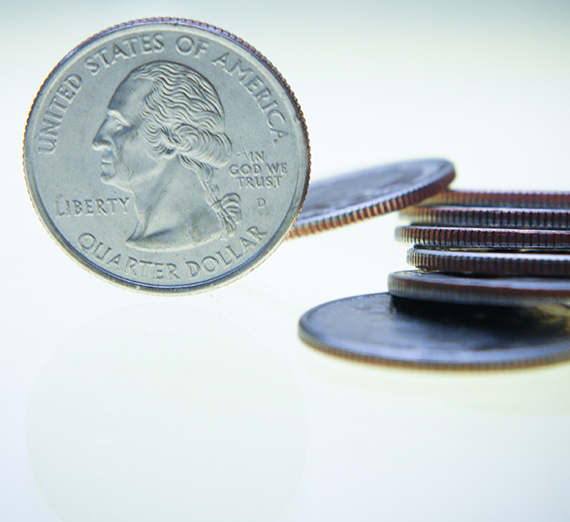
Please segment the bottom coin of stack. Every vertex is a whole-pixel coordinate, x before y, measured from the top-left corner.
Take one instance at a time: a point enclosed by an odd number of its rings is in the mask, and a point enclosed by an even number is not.
[[[437,368],[475,369],[508,368],[538,365],[570,359],[570,209],[570,193],[479,193],[448,190],[417,206],[405,209],[402,213],[412,222],[395,230],[397,239],[413,243],[414,247],[408,253],[408,262],[418,269],[389,274],[388,282],[389,294],[375,294],[338,300],[318,306],[305,314],[299,323],[299,334],[304,341],[316,348],[355,359],[391,364]]]
[[[353,359],[390,365],[420,367],[438,369],[502,369],[541,365],[570,359],[570,317],[555,309],[529,306],[518,307],[457,304],[402,298],[385,293],[380,293],[341,299],[320,305],[305,313],[299,323],[299,334],[302,340],[319,350]]]

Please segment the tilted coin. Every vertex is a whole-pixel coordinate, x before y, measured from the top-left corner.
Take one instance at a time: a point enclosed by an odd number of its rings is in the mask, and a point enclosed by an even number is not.
[[[411,248],[407,254],[407,262],[414,267],[422,270],[458,273],[505,276],[570,277],[570,254],[563,254],[479,251],[453,250],[437,250],[422,248]]]
[[[570,249],[570,231],[562,231],[527,229],[476,228],[458,227],[416,226],[401,226],[396,228],[396,239],[418,245],[439,248],[491,249],[512,250],[546,250],[553,251]]]
[[[444,226],[488,227],[507,228],[559,229],[570,229],[570,209],[534,209],[483,207],[457,206],[412,206],[401,211],[401,215],[407,218],[415,224],[426,224]]]
[[[289,237],[296,237],[315,233],[343,226],[382,214],[401,209],[418,202],[446,188],[455,176],[453,164],[445,160],[432,159],[404,162],[381,166],[311,183],[302,211]]]
[[[125,23],[102,32],[78,46],[56,66],[39,91],[29,115],[24,142],[24,164],[29,192],[38,214],[52,236],[76,260],[96,274],[127,287],[160,292],[190,292],[207,290],[239,278],[266,259],[286,236],[300,212],[308,184],[310,158],[307,131],[299,105],[285,80],[267,59],[241,39],[206,24],[178,19],[154,19]]]
[[[533,304],[556,303],[566,304],[570,302],[570,280],[551,278],[513,277],[482,277],[441,274],[437,272],[405,271],[391,273],[388,278],[388,288],[390,293],[397,296],[414,299],[454,303],[509,306]]]
[[[391,365],[452,369],[485,369],[530,366],[570,359],[570,321],[567,316],[538,308],[528,307],[519,308],[463,305],[415,301],[392,297],[387,293],[346,298],[320,305],[305,313],[299,322],[299,335],[308,344],[320,350],[354,359]]]
[[[570,208],[570,192],[524,191],[509,192],[505,191],[479,191],[457,190],[445,190],[422,203],[429,205],[453,205],[476,206],[508,207],[529,208]]]

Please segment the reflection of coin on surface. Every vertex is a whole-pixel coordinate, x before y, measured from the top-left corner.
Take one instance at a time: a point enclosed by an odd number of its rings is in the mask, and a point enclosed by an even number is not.
[[[251,333],[218,314],[178,304],[176,308],[169,305],[131,308],[103,318],[75,333],[47,362],[34,383],[27,414],[27,446],[33,475],[48,503],[63,521],[104,520],[109,521],[274,520],[283,512],[298,486],[304,465],[307,442],[305,412],[300,392],[289,369]]]

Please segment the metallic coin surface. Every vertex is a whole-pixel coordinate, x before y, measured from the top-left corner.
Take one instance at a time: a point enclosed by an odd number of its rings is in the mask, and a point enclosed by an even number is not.
[[[567,316],[532,307],[501,307],[462,305],[415,301],[392,297],[387,293],[346,298],[320,305],[305,313],[299,322],[299,335],[308,344],[320,350],[358,360],[394,365],[449,369],[499,369],[552,363],[570,358],[570,322]]]
[[[302,211],[289,237],[296,237],[315,233],[343,226],[382,214],[401,209],[418,202],[446,188],[455,176],[453,164],[445,160],[432,159],[404,162],[381,166],[311,183]]]
[[[208,290],[241,277],[265,260],[285,238],[301,210],[308,185],[310,156],[307,131],[299,105],[285,80],[266,58],[242,40],[222,30],[197,22],[174,19],[152,19],[132,22],[108,29],[79,45],[56,66],[39,91],[29,115],[24,142],[24,165],[29,192],[35,207],[46,228],[67,253],[92,272],[120,285],[148,291],[187,293]]]
[[[558,229],[563,230],[570,229],[570,209],[535,209],[449,206],[412,206],[401,211],[401,215],[415,224],[424,224],[444,226],[515,228],[550,229]]]
[[[448,248],[518,250],[535,250],[558,251],[570,249],[570,231],[537,230],[533,229],[472,228],[460,227],[415,226],[401,226],[396,228],[395,236],[398,240],[422,246],[440,248]]]
[[[411,248],[407,254],[407,263],[421,270],[454,273],[506,276],[569,277],[570,277],[570,254],[527,253],[511,252],[475,251],[455,250],[437,250],[422,248]]]
[[[393,295],[413,299],[454,303],[509,306],[533,304],[558,303],[563,304],[570,303],[570,280],[551,278],[513,277],[480,277],[442,274],[434,272],[408,271],[392,272],[388,278],[388,290]]]
[[[535,191],[525,192],[487,191],[447,190],[441,192],[423,203],[427,205],[453,205],[476,206],[508,207],[529,208],[570,208],[570,192],[545,192]]]

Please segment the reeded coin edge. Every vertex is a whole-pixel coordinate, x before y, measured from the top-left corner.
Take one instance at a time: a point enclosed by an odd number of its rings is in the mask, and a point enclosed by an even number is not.
[[[429,225],[470,227],[532,229],[544,229],[565,230],[570,229],[570,209],[558,209],[499,207],[458,206],[424,206],[418,205],[406,208],[401,211],[402,216],[409,219],[415,225]]]
[[[548,230],[462,227],[439,227],[438,226],[398,226],[395,231],[395,236],[398,241],[424,246],[440,248],[451,248],[517,250],[531,250],[566,251],[570,250],[570,231],[556,231]]]
[[[462,276],[448,276],[449,282],[434,281],[416,276],[421,275],[429,276],[429,273],[410,270],[390,273],[388,277],[388,290],[392,295],[412,299],[453,303],[507,306],[528,305],[536,305],[553,303],[570,304],[570,286],[565,290],[536,287],[528,287],[500,286],[494,278],[484,278],[478,279],[465,277],[463,281],[458,281]],[[473,282],[475,281],[488,282],[487,286]]]
[[[408,264],[423,271],[427,271],[505,276],[570,277],[570,254],[561,259],[554,259],[548,254],[532,254],[526,255],[522,253],[464,251],[441,250],[437,251],[421,248],[413,248],[408,250],[406,260]]]
[[[429,371],[433,370],[442,372],[457,371],[465,372],[488,371],[520,370],[553,364],[570,360],[570,348],[565,352],[561,352],[547,356],[524,360],[510,361],[499,363],[451,363],[410,361],[385,358],[337,348],[318,339],[308,331],[303,324],[310,314],[329,303],[325,303],[315,307],[304,314],[298,322],[298,336],[305,343],[311,347],[325,353],[360,363],[374,364],[382,366]],[[365,296],[355,296],[341,300],[350,300],[356,297],[367,297]]]
[[[55,66],[44,80],[37,92],[27,116],[22,146],[22,164],[28,195],[39,220],[52,238],[68,256],[89,272],[114,285],[134,291],[152,294],[176,294],[180,295],[201,293],[223,286],[237,280],[246,275],[262,264],[280,245],[287,237],[302,209],[308,191],[311,169],[311,157],[309,136],[305,118],[297,98],[288,83],[271,61],[255,48],[234,34],[212,25],[195,20],[167,17],[139,19],[118,24],[105,29],[87,38],[65,55]],[[80,255],[59,231],[48,214],[39,195],[32,167],[27,168],[26,147],[29,126],[34,108],[38,104],[48,85],[68,60],[75,54],[95,40],[109,33],[133,26],[143,26],[152,23],[164,23],[176,26],[196,27],[221,36],[245,49],[256,57],[278,81],[284,89],[295,110],[304,140],[307,164],[305,179],[301,188],[298,184],[289,210],[297,207],[286,226],[284,221],[274,234],[272,239],[263,250],[249,259],[247,263],[225,274],[201,283],[168,286],[154,285],[131,281],[107,271]]]
[[[435,182],[427,183],[408,192],[398,194],[385,201],[378,202],[345,212],[341,212],[337,215],[294,226],[286,239],[290,239],[318,233],[355,223],[380,215],[385,214],[402,209],[408,206],[413,205],[445,189],[453,180],[455,176],[454,169],[450,173]]]
[[[428,200],[423,202],[422,205],[439,205],[477,206],[499,207],[504,206],[524,208],[548,208],[552,207],[561,208],[568,208],[570,205],[570,192],[556,191],[487,191],[465,190],[449,189],[434,196]]]

